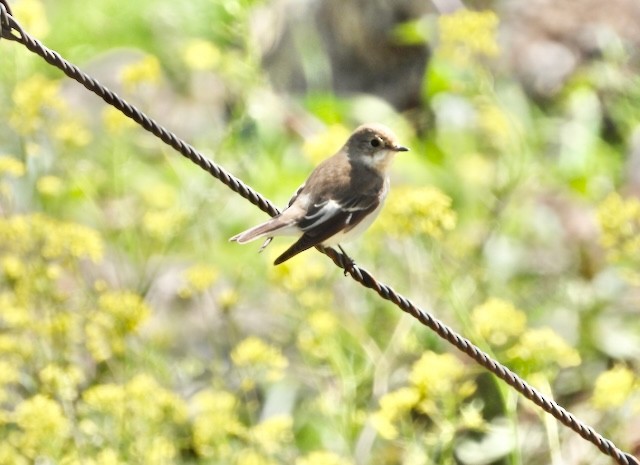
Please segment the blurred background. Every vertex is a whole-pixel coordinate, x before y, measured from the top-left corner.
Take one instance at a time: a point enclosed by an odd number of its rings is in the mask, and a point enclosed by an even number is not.
[[[392,170],[392,190],[381,216],[366,235],[346,248],[355,261],[461,333],[627,451],[640,454],[640,38],[640,4],[637,0],[421,1],[397,0],[242,0],[140,1],[10,0],[15,17],[26,30],[281,206],[316,164],[339,149],[356,125],[376,121],[391,126],[411,152],[398,156]],[[0,464],[332,464],[611,464],[611,460],[399,310],[347,279],[327,258],[311,250],[276,268],[271,261],[292,242],[279,238],[259,256],[257,243],[241,247],[227,239],[267,216],[17,43],[0,43],[0,384]]]

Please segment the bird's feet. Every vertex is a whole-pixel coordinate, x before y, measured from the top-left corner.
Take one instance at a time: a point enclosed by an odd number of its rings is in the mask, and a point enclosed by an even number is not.
[[[344,267],[344,275],[345,277],[354,270],[355,266],[356,265],[354,260],[350,257],[340,245],[338,245],[338,247],[342,254],[344,259],[343,261]]]

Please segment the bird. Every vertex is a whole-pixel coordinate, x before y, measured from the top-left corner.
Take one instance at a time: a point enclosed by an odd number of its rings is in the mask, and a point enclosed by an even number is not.
[[[314,246],[338,247],[353,267],[353,262],[342,248],[341,244],[357,238],[371,225],[380,212],[389,191],[390,184],[388,170],[397,153],[409,151],[407,147],[400,145],[394,133],[386,126],[377,123],[363,124],[355,129],[346,142],[336,153],[319,164],[294,194],[284,210],[267,221],[231,237],[231,241],[243,244],[266,237],[260,252],[270,243],[274,236],[299,236],[296,242],[274,260],[275,266]]]

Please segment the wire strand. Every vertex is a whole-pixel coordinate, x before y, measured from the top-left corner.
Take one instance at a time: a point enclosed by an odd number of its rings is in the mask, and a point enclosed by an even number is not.
[[[391,302],[403,311],[409,314],[506,383],[518,392],[595,446],[603,453],[611,457],[620,465],[640,465],[640,461],[633,456],[619,449],[614,443],[597,432],[554,401],[549,399],[508,368],[492,358],[467,339],[397,292],[391,287],[379,281],[367,270],[353,263],[343,254],[333,249],[319,246],[318,250],[326,255],[356,281],[365,287],[373,290],[382,298]],[[271,216],[276,215],[279,211],[269,200],[199,152],[194,148],[160,125],[110,90],[34,38],[27,34],[12,16],[5,0],[0,0],[0,37],[20,43],[52,65],[119,110],[238,194]]]

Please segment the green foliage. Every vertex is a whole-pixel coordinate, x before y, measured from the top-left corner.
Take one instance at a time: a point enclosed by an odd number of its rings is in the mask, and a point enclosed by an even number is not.
[[[254,246],[230,245],[226,239],[265,216],[132,123],[14,43],[0,43],[0,175],[0,464],[52,463],[69,464],[163,463],[345,465],[356,463],[548,463],[566,448],[579,448],[585,463],[596,459],[597,450],[546,419],[544,412],[516,401],[512,391],[393,307],[356,286],[322,256],[311,250],[274,269],[270,264],[288,243],[278,239],[260,256]],[[637,315],[640,202],[623,188],[627,175],[627,142],[640,121],[637,78],[625,76],[623,51],[584,66],[552,104],[542,106],[530,99],[512,77],[499,70],[498,19],[495,13],[466,11],[407,23],[393,32],[400,43],[430,42],[435,51],[424,78],[421,113],[434,121],[426,134],[415,134],[406,118],[372,97],[341,98],[313,93],[292,103],[272,92],[261,68],[250,22],[258,1],[196,0],[177,7],[174,1],[102,2],[93,9],[75,0],[47,2],[20,0],[14,12],[27,31],[109,81],[109,85],[269,197],[283,204],[313,166],[340,146],[353,127],[366,119],[390,123],[412,151],[397,158],[389,202],[373,229],[348,249],[358,262],[455,327],[481,347],[571,410],[579,410],[624,448],[638,440],[626,423],[638,418],[640,325]],[[620,135],[611,140],[603,132],[603,106]]]

